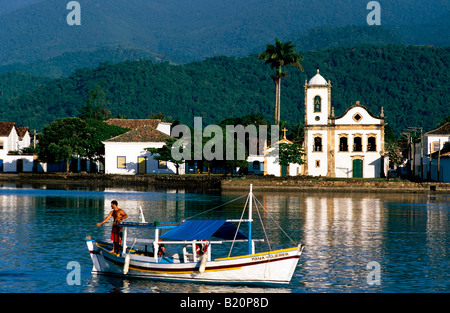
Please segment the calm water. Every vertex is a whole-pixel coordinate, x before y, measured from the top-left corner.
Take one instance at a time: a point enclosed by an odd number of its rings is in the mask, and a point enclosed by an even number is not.
[[[244,193],[190,192],[181,189],[153,190],[142,190],[118,188],[101,188],[92,191],[87,188],[35,186],[26,186],[4,185],[0,190],[0,292],[55,292],[70,293],[149,292],[153,293],[182,292],[342,292],[450,292],[449,258],[450,195],[339,194],[301,193],[254,193],[269,211],[261,216],[266,227],[272,249],[290,246],[291,242],[275,225],[280,225],[295,242],[302,242],[306,247],[290,284],[279,288],[264,288],[245,286],[234,287],[199,284],[171,283],[91,275],[92,264],[84,240],[88,234],[97,239],[109,237],[110,222],[99,228],[93,227],[110,212],[110,200],[117,199],[120,207],[128,213],[130,220],[138,221],[137,207],[141,204],[147,220],[181,220],[231,200]],[[239,218],[243,202],[237,201],[205,214],[201,218]],[[67,278],[74,268],[66,266],[72,261],[80,263],[80,284],[68,285]],[[255,225],[254,237],[264,238],[263,230]],[[376,267],[367,267],[370,261],[379,266],[379,276],[374,275]],[[267,246],[261,243],[256,247],[265,250]]]

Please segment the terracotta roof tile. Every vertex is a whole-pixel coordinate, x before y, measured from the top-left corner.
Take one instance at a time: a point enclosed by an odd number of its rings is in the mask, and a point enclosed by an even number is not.
[[[29,133],[29,127],[21,126],[17,126],[19,127],[16,127],[17,132],[20,140],[22,140],[26,134],[28,131]]]
[[[157,130],[149,125],[144,125],[140,127],[133,129],[128,132],[118,136],[112,138],[105,141],[106,142],[165,142],[166,139],[171,137],[162,132]]]
[[[147,125],[155,129],[157,128],[161,121],[162,120],[156,119],[122,119],[114,118],[104,121],[108,124],[130,129],[135,129],[141,126],[146,125]]]
[[[425,135],[449,135],[450,133],[450,122],[448,122],[438,127],[437,128],[426,133]]]
[[[8,137],[12,130],[15,125],[15,122],[0,122],[0,136],[3,137]]]

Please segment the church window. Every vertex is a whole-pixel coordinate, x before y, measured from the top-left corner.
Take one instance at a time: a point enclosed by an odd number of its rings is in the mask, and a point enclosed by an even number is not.
[[[347,152],[348,150],[348,138],[346,137],[340,137],[339,142],[339,151],[343,152]]]
[[[318,113],[321,112],[321,97],[319,96],[315,96],[314,101],[314,113]]]
[[[361,152],[362,150],[362,138],[360,137],[354,137],[353,150],[353,151],[357,152]]]
[[[362,120],[362,116],[358,113],[356,113],[353,117],[354,121],[359,122]]]
[[[368,137],[367,150],[368,151],[375,151],[377,150],[376,145],[376,137],[370,136],[372,137]]]
[[[316,168],[319,168],[320,166],[320,160],[316,160],[315,164],[316,162]]]
[[[322,138],[320,137],[315,137],[314,140],[314,144],[313,151],[321,152],[322,150]]]

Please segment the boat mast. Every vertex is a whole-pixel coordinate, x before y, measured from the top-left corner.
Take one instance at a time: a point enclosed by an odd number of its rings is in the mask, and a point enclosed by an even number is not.
[[[252,184],[250,184],[249,201],[249,206],[248,225],[248,254],[253,254],[254,252],[252,246],[252,207],[253,199],[252,188]]]

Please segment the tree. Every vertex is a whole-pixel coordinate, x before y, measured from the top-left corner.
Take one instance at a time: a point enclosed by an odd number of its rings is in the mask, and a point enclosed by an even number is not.
[[[298,164],[300,165],[305,163],[303,159],[303,158],[305,154],[301,144],[299,143],[291,143],[293,144],[285,143],[280,143],[279,146],[279,161],[280,165],[288,166],[290,163],[294,164]]]
[[[291,65],[296,67],[303,71],[303,68],[300,62],[303,59],[301,55],[295,52],[295,46],[289,41],[285,43],[279,41],[277,37],[275,40],[275,45],[269,44],[266,45],[266,50],[258,55],[258,59],[262,59],[265,60],[265,64],[270,64],[272,69],[276,69],[275,74],[270,77],[275,81],[276,87],[276,99],[275,103],[274,124],[277,125],[280,120],[280,106],[281,84],[281,78],[285,76],[287,73],[282,71],[282,66],[287,65]]]
[[[41,160],[45,162],[52,162],[65,161],[67,166],[66,170],[69,171],[69,161],[74,156],[85,157],[91,160],[102,160],[104,157],[104,146],[102,141],[121,134],[129,130],[117,126],[109,125],[101,121],[93,119],[84,120],[77,117],[71,117],[58,119],[45,126],[43,132],[39,134],[38,155]]]
[[[39,158],[45,162],[52,162],[65,161],[67,166],[65,170],[69,171],[69,162],[73,155],[83,156],[82,157],[87,155],[86,150],[89,140],[88,124],[83,120],[76,117],[58,119],[45,126],[43,131],[39,136]]]
[[[106,96],[104,90],[101,88],[106,84],[103,80],[102,82],[98,83],[96,88],[89,91],[88,96],[88,100],[81,110],[79,117],[83,119],[90,119],[105,120],[111,117],[111,112],[104,107],[106,103]]]
[[[176,169],[176,173],[178,176],[179,172],[179,168],[182,163],[184,163],[184,159],[177,159],[173,158],[172,154],[172,150],[173,146],[178,139],[170,137],[166,139],[165,144],[162,148],[145,148],[145,150],[149,151],[154,158],[155,160],[162,161],[171,162],[175,164]]]

